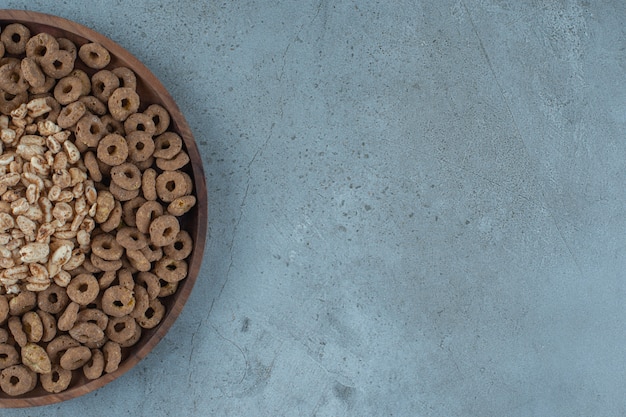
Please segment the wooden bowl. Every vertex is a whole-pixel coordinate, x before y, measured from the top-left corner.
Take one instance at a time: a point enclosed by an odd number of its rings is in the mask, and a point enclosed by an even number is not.
[[[137,88],[142,104],[140,111],[150,104],[158,103],[168,110],[171,116],[170,130],[178,133],[182,137],[191,162],[184,169],[193,178],[197,200],[196,206],[181,219],[181,227],[190,233],[194,242],[193,252],[187,260],[189,266],[187,278],[180,282],[177,292],[173,295],[162,300],[167,312],[161,323],[154,329],[144,330],[139,342],[124,352],[124,358],[118,370],[94,380],[88,380],[79,372],[75,372],[71,385],[66,391],[58,394],[51,394],[42,389],[40,385],[33,391],[18,397],[10,397],[0,391],[0,408],[11,408],[38,406],[56,403],[74,398],[95,390],[119,377],[130,369],[149,353],[167,332],[181,312],[197,278],[201,265],[205,243],[207,227],[207,193],[201,157],[189,127],[173,99],[160,82],[142,63],[121,46],[104,36],[77,23],[58,17],[29,11],[7,10],[0,10],[0,27],[4,28],[9,23],[20,23],[28,27],[32,34],[46,32],[56,37],[66,37],[79,46],[88,42],[98,42],[110,51],[112,61],[107,68],[125,66],[133,70],[137,77]],[[96,71],[83,66],[81,61],[76,59],[76,67],[84,70],[91,75]]]

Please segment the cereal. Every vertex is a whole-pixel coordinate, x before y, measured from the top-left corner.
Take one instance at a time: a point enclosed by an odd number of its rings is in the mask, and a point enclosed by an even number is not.
[[[134,318],[129,315],[126,315],[121,317],[114,317],[109,320],[108,325],[106,329],[106,336],[112,341],[118,343],[122,343],[130,339],[134,335],[136,331],[137,323]]]
[[[129,116],[138,110],[140,101],[137,93],[133,89],[122,87],[113,91],[108,100],[108,104],[109,110],[113,119],[122,122],[126,120]]]
[[[43,71],[46,75],[55,79],[59,79],[68,75],[73,69],[74,61],[75,59],[71,52],[62,50],[56,50],[58,51],[48,52],[40,59],[40,64]]]
[[[78,53],[80,58],[88,67],[96,69],[101,69],[105,67],[109,64],[110,60],[110,55],[108,51],[101,45],[97,43],[87,43],[80,47]]]
[[[132,290],[118,285],[116,286],[112,286],[105,290],[102,297],[102,307],[104,312],[108,315],[114,317],[121,317],[131,313],[135,306],[135,299]]]
[[[101,161],[108,165],[113,166],[122,164],[128,156],[128,146],[125,138],[119,134],[113,133],[107,135],[99,141],[97,148],[97,158]]]
[[[91,351],[88,347],[80,345],[82,346],[71,347],[66,350],[60,357],[59,363],[62,368],[71,371],[80,368],[88,362],[91,358]]]
[[[170,116],[166,109],[161,106],[157,104],[152,104],[145,109],[143,114],[150,116],[155,126],[155,135],[160,135],[166,131],[169,126],[170,122]]]
[[[37,306],[43,311],[52,314],[57,314],[64,310],[69,302],[69,297],[64,289],[56,284],[52,284],[45,290],[37,293]]]
[[[111,169],[110,174],[112,180],[115,184],[124,189],[132,191],[137,190],[141,187],[141,173],[137,167],[137,166],[131,163],[125,163],[115,166]]]
[[[49,357],[44,348],[35,343],[29,343],[22,347],[21,352],[22,363],[35,372],[39,374],[43,374],[51,372],[52,365]]]
[[[119,80],[119,86],[122,87],[129,88],[135,90],[137,81],[136,76],[132,70],[126,67],[118,67],[111,70],[111,72],[117,76]]]
[[[44,342],[50,342],[56,335],[57,328],[56,321],[53,315],[40,309],[36,311],[41,320],[42,326],[43,331],[41,341]]]
[[[83,367],[83,372],[86,378],[93,380],[99,378],[103,374],[105,365],[104,356],[101,350],[97,349],[91,349],[91,358]]]
[[[191,253],[193,248],[192,241],[191,237],[187,231],[180,230],[175,239],[172,243],[164,247],[164,251],[167,256],[172,259],[177,260],[183,260],[187,258]]]
[[[16,316],[11,316],[8,321],[8,328],[16,343],[21,347],[25,346],[28,342],[27,336],[23,329],[23,327],[20,318]]]
[[[153,154],[155,158],[171,159],[175,157],[182,149],[182,141],[181,137],[177,134],[172,132],[167,132],[158,136],[155,140],[155,150]]]
[[[152,119],[150,116],[142,113],[134,113],[129,116],[124,122],[124,129],[127,135],[133,132],[142,132],[146,134],[151,137],[155,134],[156,128]]]
[[[88,322],[78,322],[69,331],[70,336],[82,344],[90,342],[97,342],[103,339],[104,333],[102,329],[96,323]]]
[[[43,337],[44,330],[42,321],[40,317],[36,312],[31,310],[25,313],[22,317],[22,325],[28,341],[35,343],[39,342]]]
[[[87,305],[94,301],[98,295],[99,291],[98,280],[91,274],[79,274],[73,278],[67,287],[67,292],[68,296],[72,301],[82,305]]]
[[[10,344],[4,343],[0,343],[0,370],[20,363],[20,357],[18,352],[16,348]]]
[[[159,169],[166,171],[175,171],[180,169],[189,163],[190,159],[186,152],[180,151],[173,159],[156,158],[156,164]]]
[[[167,257],[165,257],[160,260],[156,262],[156,265],[154,269],[154,273],[161,279],[168,282],[177,282],[185,278],[187,274],[187,263],[183,260],[177,260]]]
[[[94,97],[103,102],[107,102],[110,97],[115,90],[119,87],[119,80],[117,76],[110,71],[106,70],[101,70],[93,75],[91,79],[91,86],[92,92]]]
[[[125,227],[118,230],[116,237],[117,242],[126,249],[135,250],[140,250],[148,245],[148,238],[143,234],[136,228],[130,227]]]
[[[6,52],[12,54],[21,54],[25,52],[27,43],[29,41],[31,33],[27,27],[18,23],[13,23],[4,27],[0,35],[0,40],[4,45]]]
[[[71,382],[72,378],[72,371],[64,369],[59,365],[53,365],[50,373],[40,375],[40,381],[42,386],[47,392],[54,393],[59,393],[66,390],[69,386]]]
[[[151,300],[147,309],[137,318],[137,322],[142,328],[149,329],[153,328],[160,323],[164,316],[165,312],[165,308],[161,302],[156,298]]]
[[[3,369],[0,375],[0,389],[10,396],[16,396],[24,394],[32,390],[36,386],[37,380],[37,374],[25,366],[21,365],[16,365]]]
[[[109,341],[103,346],[102,351],[104,356],[105,366],[104,372],[108,373],[113,372],[117,370],[121,361],[121,347],[117,342]]]
[[[151,222],[148,230],[151,243],[158,246],[166,246],[172,244],[175,240],[180,230],[180,226],[176,217],[169,215],[161,215]]]
[[[187,190],[187,184],[183,175],[177,171],[165,171],[156,177],[156,188],[158,197],[163,201],[168,203],[173,201],[177,198],[184,196],[192,190]]]
[[[58,103],[62,105],[67,105],[78,100],[82,93],[83,89],[81,81],[78,77],[70,76],[66,76],[59,80],[56,85],[54,89],[54,96]]]
[[[91,248],[93,253],[106,260],[119,260],[123,253],[123,246],[117,241],[115,236],[107,233],[102,234],[98,235],[92,239]]]
[[[167,210],[169,214],[176,216],[181,216],[185,214],[195,206],[197,200],[195,196],[191,195],[187,195],[176,198],[168,205]]]

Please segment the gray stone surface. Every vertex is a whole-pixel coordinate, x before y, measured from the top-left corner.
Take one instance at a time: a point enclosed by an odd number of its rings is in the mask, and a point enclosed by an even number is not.
[[[210,200],[209,233],[202,273],[185,310],[168,335],[134,370],[98,391],[66,403],[29,410],[2,410],[2,417],[97,415],[134,416],[618,416],[626,414],[625,382],[626,198],[624,179],[626,172],[626,2],[447,0],[376,2],[173,1],[91,2],[4,1],[6,8],[27,8],[71,18],[114,39],[141,59],[170,90],[192,127],[204,157]]]

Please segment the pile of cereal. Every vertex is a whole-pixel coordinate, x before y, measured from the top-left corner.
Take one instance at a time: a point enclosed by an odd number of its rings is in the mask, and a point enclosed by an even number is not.
[[[166,312],[160,299],[174,294],[180,281],[187,276],[187,260],[192,250],[192,237],[180,227],[180,218],[196,204],[191,176],[181,170],[190,161],[179,135],[169,130],[170,114],[156,103],[142,109],[134,72],[124,67],[111,68],[109,51],[97,43],[87,43],[79,47],[69,40],[44,33],[33,34],[22,24],[10,24],[0,30],[0,390],[10,396],[24,395],[39,384],[48,392],[57,393],[66,390],[81,371],[87,379],[96,379],[119,368],[124,349],[136,344],[144,330],[156,327]]]

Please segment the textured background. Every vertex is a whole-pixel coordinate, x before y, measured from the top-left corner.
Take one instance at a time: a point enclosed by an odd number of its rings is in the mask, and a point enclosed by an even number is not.
[[[624,176],[626,172],[626,1],[425,0],[421,1],[134,1],[98,2],[24,0],[1,2],[5,8],[26,8],[70,18],[110,37],[137,56],[163,81],[185,114],[203,154],[210,201],[210,229],[202,272],[183,314],[157,348],[132,371],[98,391],[66,403],[29,410],[2,410],[2,417],[98,415],[161,416],[622,416],[626,414],[625,296],[626,224]]]

